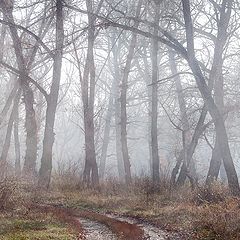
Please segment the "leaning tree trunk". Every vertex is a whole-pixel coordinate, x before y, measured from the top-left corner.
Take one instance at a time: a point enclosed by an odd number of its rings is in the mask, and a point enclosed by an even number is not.
[[[212,70],[210,74],[210,78],[214,85],[215,99],[216,104],[222,114],[223,114],[224,104],[224,92],[223,88],[224,84],[223,69],[223,55],[228,36],[227,30],[229,23],[231,14],[232,6],[233,1],[223,2],[220,11],[220,17],[219,21],[217,39],[216,37],[215,44],[214,57],[212,66]],[[218,178],[219,173],[222,160],[221,153],[219,145],[219,137],[220,136],[216,135],[215,144],[212,152],[212,156],[206,182],[209,185],[213,180]]]
[[[198,88],[209,111],[210,114],[214,122],[215,127],[217,136],[219,140],[219,145],[222,157],[228,180],[229,187],[232,193],[236,195],[240,195],[240,191],[238,179],[236,171],[231,154],[229,146],[228,139],[223,117],[221,113],[215,103],[210,90],[206,83],[205,78],[200,67],[198,62],[195,56],[194,42],[193,35],[193,25],[192,20],[189,0],[182,0],[183,9],[185,25],[188,55],[187,59],[190,67],[195,77]]]
[[[196,126],[190,143],[188,147],[187,148],[186,160],[185,164],[183,164],[177,180],[177,182],[176,180],[177,185],[183,185],[187,177],[188,173],[188,167],[191,161],[193,155],[197,146],[199,139],[205,130],[207,126],[206,123],[204,126],[204,123],[207,113],[206,107],[204,105]],[[171,179],[171,183],[174,184],[175,184],[176,175],[177,175],[180,166],[180,162],[184,159],[184,150],[183,150],[178,157],[176,167],[173,169]]]
[[[43,151],[41,161],[41,165],[40,169],[39,174],[38,186],[42,188],[47,189],[49,186],[51,178],[52,164],[52,152],[54,141],[54,128],[55,118],[58,100],[59,95],[59,91],[61,76],[62,62],[64,39],[63,13],[63,0],[57,0],[56,3],[56,49],[54,58],[53,71],[52,83],[48,100],[47,101],[46,119],[45,126],[44,136],[43,143]]]
[[[190,130],[190,126],[187,115],[187,110],[184,93],[183,90],[181,80],[179,75],[177,75],[178,71],[177,70],[177,65],[175,59],[175,55],[173,51],[169,49],[169,58],[171,71],[172,75],[176,75],[175,79],[174,77],[176,87],[179,106],[180,109],[181,123],[183,134],[182,133],[183,149],[183,162],[179,177],[181,180],[181,185],[185,182],[187,171],[192,177],[196,174],[195,173],[193,169],[189,169],[188,160],[188,149],[187,149],[191,141]],[[171,183],[173,184],[175,178],[174,176],[174,180],[172,177]],[[181,162],[179,161],[176,166],[178,167]]]

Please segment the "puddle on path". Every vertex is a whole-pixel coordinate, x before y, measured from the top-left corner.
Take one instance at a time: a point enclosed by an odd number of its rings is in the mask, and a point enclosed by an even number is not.
[[[162,230],[156,227],[146,223],[140,223],[136,220],[130,218],[117,216],[108,214],[107,216],[118,220],[127,222],[131,224],[135,224],[140,227],[144,230],[144,235],[146,240],[168,240],[169,238],[169,234]]]

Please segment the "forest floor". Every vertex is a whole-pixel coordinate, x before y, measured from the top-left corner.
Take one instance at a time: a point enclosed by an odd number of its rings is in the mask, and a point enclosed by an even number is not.
[[[180,190],[176,191],[164,189],[160,189],[158,193],[152,193],[146,185],[142,182],[135,183],[133,186],[127,188],[118,183],[110,182],[103,185],[100,190],[78,189],[68,186],[55,186],[48,192],[41,192],[34,190],[29,191],[22,187],[13,189],[7,202],[2,208],[0,216],[0,240],[43,240],[51,239],[70,240],[74,239],[105,240],[126,239],[135,240],[142,239],[163,240],[168,239],[172,240],[189,239],[221,240],[240,239],[240,199],[229,195],[225,187],[218,184],[210,191],[203,187],[199,187],[196,191],[191,191],[190,187],[185,187]]]
[[[0,240],[20,240],[33,239],[38,240],[36,239],[47,240],[51,239],[54,240],[65,240],[67,239],[72,240],[76,239],[76,232],[68,227],[67,224],[61,222],[57,219],[51,214],[42,214],[39,212],[29,211],[27,215],[21,213],[17,213],[11,214],[5,212],[1,213],[0,218]]]

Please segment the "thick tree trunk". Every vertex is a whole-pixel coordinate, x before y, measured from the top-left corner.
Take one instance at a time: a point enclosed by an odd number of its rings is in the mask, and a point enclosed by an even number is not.
[[[24,100],[26,115],[25,119],[26,139],[26,151],[24,164],[22,173],[24,177],[29,177],[32,179],[37,176],[36,175],[36,169],[37,149],[37,128],[35,115],[35,111],[33,107],[34,103],[34,97],[33,92],[29,84],[25,84],[25,82],[24,81],[22,85]]]
[[[49,96],[47,103],[46,119],[43,143],[43,152],[41,160],[41,168],[40,166],[38,185],[41,188],[47,189],[49,186],[51,178],[52,164],[52,151],[54,140],[54,128],[55,118],[58,100],[60,83],[61,77],[62,61],[64,40],[63,12],[63,0],[57,0],[56,5],[56,49],[54,58],[53,71],[52,83]]]
[[[195,77],[197,85],[205,103],[212,118],[214,122],[215,127],[217,136],[219,141],[219,145],[222,157],[228,180],[229,187],[233,194],[238,195],[240,194],[239,182],[231,154],[228,142],[228,138],[224,122],[223,117],[221,113],[215,103],[212,96],[208,86],[207,85],[204,77],[200,68],[197,60],[195,56],[194,44],[193,35],[193,27],[189,0],[182,0],[184,17],[185,24],[186,30],[187,48],[188,52],[188,62],[191,69]]]
[[[84,120],[85,140],[85,152],[86,158],[85,163],[85,167],[83,175],[83,180],[89,187],[92,183],[93,187],[97,187],[99,183],[98,170],[96,159],[94,135],[94,129],[93,114],[88,112],[88,110],[87,110],[84,115]]]
[[[216,138],[215,143],[215,145],[212,151],[212,155],[210,163],[210,167],[209,168],[207,177],[206,182],[208,185],[218,178],[220,168],[222,159],[221,160],[221,155],[219,147],[218,141]]]
[[[37,146],[36,125],[35,112],[33,107],[34,101],[33,91],[29,85],[29,81],[27,80],[28,72],[26,68],[26,63],[23,55],[23,51],[22,47],[21,40],[16,29],[11,7],[5,2],[0,2],[0,6],[3,10],[4,18],[9,22],[13,24],[9,26],[14,48],[18,66],[19,72],[20,70],[21,75],[19,79],[21,87],[23,91],[24,100],[26,113],[26,119],[25,126],[27,134],[26,137],[26,151],[25,160],[26,164],[24,164],[24,174],[27,174],[29,176],[33,176],[35,173],[35,168],[37,152]]]
[[[87,55],[82,82],[82,99],[84,110],[84,121],[85,143],[85,166],[83,174],[83,178],[84,182],[88,185],[92,185],[94,187],[98,187],[99,183],[98,167],[96,161],[95,140],[94,117],[94,112],[95,90],[95,70],[94,53],[95,31],[95,26],[94,28],[95,21],[95,17],[89,13],[93,12],[93,8],[92,1],[86,1],[87,10],[89,11],[88,18],[89,25],[88,32],[88,44]]]
[[[152,177],[154,188],[155,186],[156,188],[160,181],[160,165],[158,149],[158,87],[157,85],[159,72],[158,65],[158,42],[155,38],[152,41],[152,94],[151,105],[152,109],[151,110],[151,136],[152,158]],[[154,31],[154,35],[158,36],[158,28],[160,17],[160,1],[158,2],[156,1],[155,9],[154,24],[155,24]]]

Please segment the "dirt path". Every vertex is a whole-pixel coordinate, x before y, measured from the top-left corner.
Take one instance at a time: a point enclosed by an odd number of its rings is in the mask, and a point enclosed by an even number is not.
[[[131,218],[114,215],[106,214],[102,214],[90,211],[75,209],[70,209],[59,206],[38,206],[38,210],[39,209],[46,211],[51,212],[57,216],[61,221],[65,221],[67,223],[79,233],[78,240],[119,240],[117,239],[126,240],[179,240],[180,238],[158,228],[154,226],[141,221],[136,220]]]
[[[109,228],[104,225],[97,222],[82,218],[77,219],[79,220],[82,226],[85,231],[85,239],[88,240],[116,240],[118,239],[116,234],[113,233]]]
[[[115,214],[107,214],[107,216],[112,218],[117,219],[121,221],[124,221],[129,223],[134,224],[138,226],[142,229],[144,230],[144,239],[151,240],[178,240],[182,239],[181,237],[176,234],[170,233],[166,231],[164,231],[157,227],[145,222],[137,220],[133,218],[127,217],[119,216]]]
[[[98,213],[90,211],[82,210],[71,210],[75,217],[77,217],[80,219],[89,220],[94,223],[98,222],[98,225],[106,227],[118,238],[115,239],[134,240],[141,240],[145,239],[144,236],[144,230],[139,226],[133,223],[131,223],[121,220],[116,219],[103,214]],[[104,228],[102,232],[100,229],[100,232],[106,233],[105,228]],[[110,234],[109,236],[111,237],[114,235]],[[104,239],[106,238],[102,238],[100,239]]]

